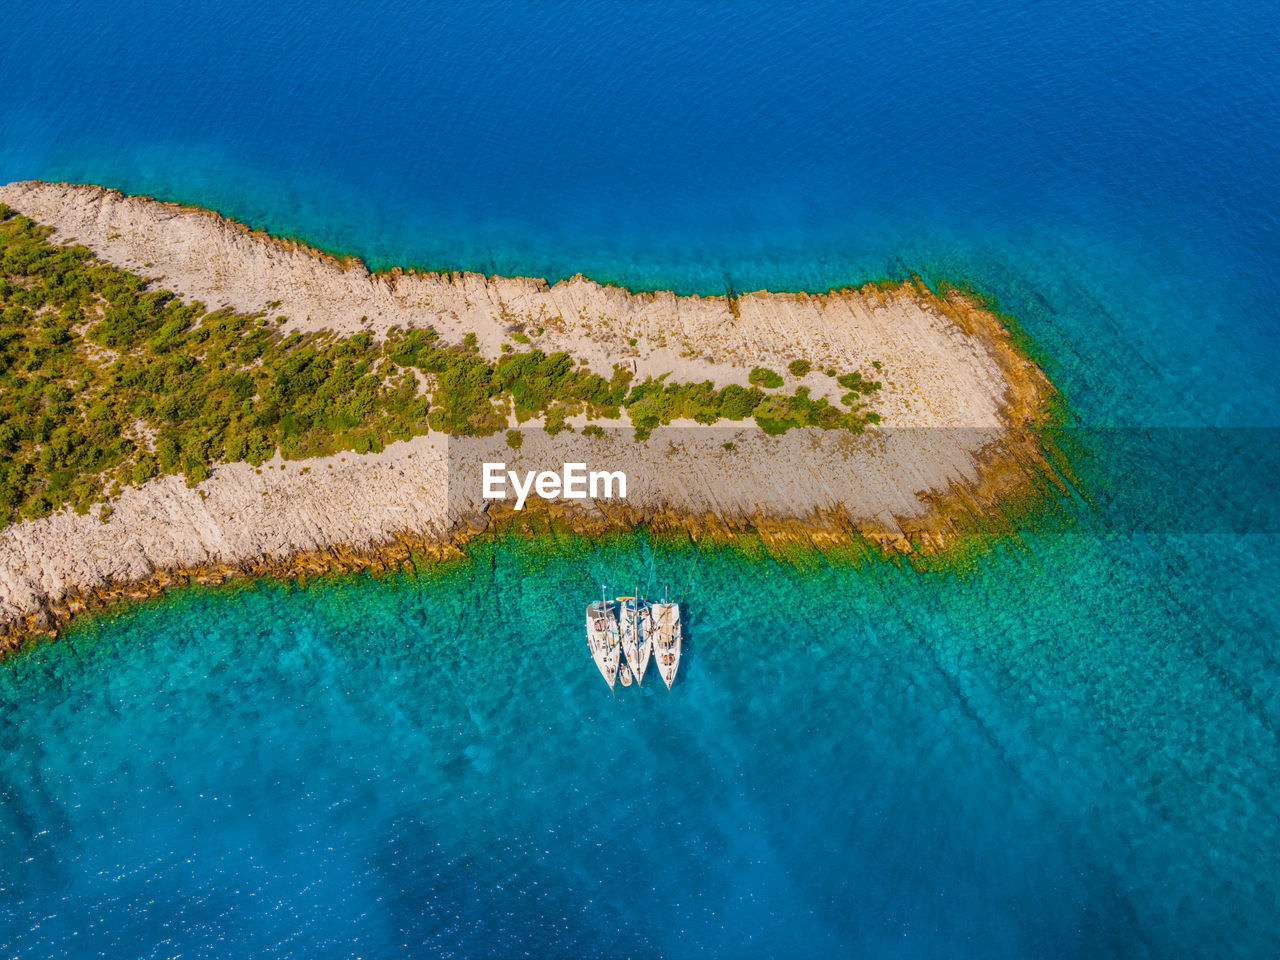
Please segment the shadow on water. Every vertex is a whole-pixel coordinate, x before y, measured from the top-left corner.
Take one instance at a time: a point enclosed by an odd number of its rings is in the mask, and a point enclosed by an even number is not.
[[[681,687],[687,680],[691,672],[695,667],[697,658],[696,644],[693,638],[696,632],[689,629],[690,621],[687,615],[689,606],[681,601],[679,605],[681,620],[681,648],[679,664],[672,686],[673,691]]]

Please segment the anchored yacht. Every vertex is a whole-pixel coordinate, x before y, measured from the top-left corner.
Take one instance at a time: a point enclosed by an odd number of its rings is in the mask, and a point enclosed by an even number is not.
[[[667,602],[664,591],[664,601],[649,604],[647,611],[650,625],[651,644],[659,672],[669,690],[675,678],[681,654],[682,633],[679,604]]]
[[[631,671],[637,684],[641,683],[650,658],[651,648],[648,608],[638,596],[618,597],[620,607],[620,627],[622,648]]]
[[[613,612],[612,605],[605,599],[602,587],[602,599],[589,605],[586,610],[586,629],[589,646],[594,660],[612,690],[619,670],[620,655],[620,634],[618,621]]]

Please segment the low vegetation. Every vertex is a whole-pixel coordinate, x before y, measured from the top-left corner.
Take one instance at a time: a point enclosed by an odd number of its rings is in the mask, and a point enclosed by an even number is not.
[[[754,367],[748,377],[748,382],[753,385],[763,387],[767,389],[775,389],[783,386],[784,380],[781,375],[770,369],[761,367]]]
[[[802,358],[791,361],[788,365],[788,372],[794,377],[801,378],[808,374],[812,369],[811,362]]]
[[[790,396],[763,392],[783,385],[782,376],[762,368],[752,371],[750,387],[668,382],[665,376],[633,384],[630,371],[616,366],[608,377],[592,372],[565,353],[505,352],[493,362],[478,356],[474,334],[456,346],[444,344],[434,330],[394,331],[382,342],[365,333],[342,337],[329,333],[282,335],[269,318],[187,304],[131,273],[97,262],[86,248],[48,243],[48,230],[0,205],[0,525],[19,517],[40,517],[69,502],[82,513],[118,488],[164,474],[183,474],[191,485],[206,478],[215,462],[246,461],[257,466],[278,452],[287,460],[350,451],[363,454],[432,429],[455,434],[490,435],[504,431],[513,448],[523,437],[509,426],[540,417],[548,431],[571,430],[568,418],[620,419],[625,410],[638,438],[680,417],[707,424],[753,418],[770,434],[801,426],[858,431],[879,419],[865,401],[880,385],[851,372],[838,379],[847,392],[841,406],[811,397],[804,387]]]

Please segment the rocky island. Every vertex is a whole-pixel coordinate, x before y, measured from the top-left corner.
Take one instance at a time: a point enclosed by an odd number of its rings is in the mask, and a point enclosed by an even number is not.
[[[9,649],[33,634],[54,632],[76,612],[192,581],[215,582],[243,573],[273,574],[399,565],[418,552],[442,554],[514,511],[482,496],[481,464],[497,460],[524,471],[580,462],[629,474],[625,499],[558,500],[546,508],[580,531],[643,523],[701,533],[750,529],[778,538],[865,538],[889,552],[945,549],[969,517],[1000,513],[1049,473],[1035,431],[1051,417],[1054,389],[997,315],[969,294],[906,282],[808,294],[757,292],[728,297],[633,292],[578,277],[558,282],[463,273],[383,272],[251,229],[214,213],[89,186],[25,182],[0,187],[4,234],[0,385],[10,396],[0,434],[0,628]]]

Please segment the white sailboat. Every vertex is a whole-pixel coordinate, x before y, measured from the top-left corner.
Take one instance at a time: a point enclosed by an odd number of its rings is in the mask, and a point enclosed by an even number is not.
[[[602,599],[589,605],[586,610],[586,629],[589,646],[594,660],[612,690],[614,687],[620,660],[620,638],[619,625],[609,603],[604,596],[604,590],[602,586]]]
[[[620,625],[622,648],[637,684],[641,683],[650,658],[651,648],[651,640],[647,629],[648,615],[647,607],[638,596],[618,597],[620,605]]]
[[[651,603],[648,607],[649,621],[651,625],[652,647],[658,670],[669,690],[675,678],[681,654],[682,632],[679,604],[667,602],[664,591],[664,601]]]

